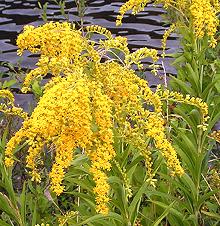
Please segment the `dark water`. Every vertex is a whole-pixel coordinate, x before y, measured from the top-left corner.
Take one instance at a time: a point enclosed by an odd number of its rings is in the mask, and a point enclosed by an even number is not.
[[[88,5],[84,19],[85,24],[97,24],[106,27],[114,34],[128,37],[130,49],[135,50],[138,48],[143,47],[155,48],[161,52],[161,43],[162,35],[166,28],[163,23],[161,16],[164,12],[161,7],[155,7],[151,4],[149,4],[145,11],[138,14],[139,15],[134,16],[129,13],[125,15],[122,27],[115,27],[115,22],[118,11],[123,1],[97,0],[87,1]],[[37,0],[0,0],[0,61],[6,61],[15,64],[19,58],[16,53],[17,48],[15,44],[17,35],[20,33],[24,25],[31,24],[36,26],[44,23],[41,17],[42,10],[40,10],[38,5]],[[61,16],[59,7],[52,1],[48,1],[49,3],[47,11],[47,16],[48,20],[58,20],[65,19]],[[66,7],[69,19],[72,21],[79,21],[74,1],[75,0],[66,0]],[[21,63],[22,68],[33,68],[37,60],[37,59],[26,52]],[[167,43],[168,50],[167,53],[174,52],[178,47],[178,43],[176,40],[175,34],[172,34]],[[148,73],[146,78],[152,86],[162,81]],[[165,63],[167,73],[175,73],[172,67],[169,66],[169,59],[167,57]],[[3,72],[9,70],[5,67],[0,67],[0,71]],[[44,5],[44,1],[40,2]]]

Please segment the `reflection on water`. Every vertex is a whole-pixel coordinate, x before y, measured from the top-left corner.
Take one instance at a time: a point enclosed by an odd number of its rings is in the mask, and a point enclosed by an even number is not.
[[[123,1],[97,0],[88,1],[88,5],[85,17],[85,24],[97,24],[108,28],[112,33],[127,37],[129,41],[129,45],[130,49],[134,50],[141,47],[146,47],[155,48],[160,51],[161,40],[164,29],[160,14],[164,12],[162,8],[153,6],[150,3],[144,12],[142,12],[135,16],[128,13],[125,15],[122,27],[116,27],[115,22],[118,11]],[[8,61],[12,63],[16,63],[18,59],[15,43],[16,38],[19,33],[25,24],[39,25],[43,23],[41,16],[41,11],[38,6],[37,0],[27,0],[23,1],[19,0],[0,0],[0,48],[1,52],[0,57],[0,61]],[[53,1],[49,1],[48,9],[47,12],[48,20],[57,20],[62,19],[59,8]],[[73,0],[66,0],[67,13],[71,21],[76,21],[78,20],[76,8]],[[33,68],[37,58],[31,57],[29,53],[25,53],[21,66],[24,68]],[[168,49],[168,53],[173,52],[178,46],[175,35],[171,35],[167,43]],[[153,84],[158,83],[158,79],[154,78],[153,76],[147,75],[147,79]],[[170,73],[174,73],[172,67],[166,66],[167,72]],[[6,71],[6,68],[1,67],[0,71]],[[42,5],[45,1],[41,1]],[[166,59],[167,62],[170,59]]]

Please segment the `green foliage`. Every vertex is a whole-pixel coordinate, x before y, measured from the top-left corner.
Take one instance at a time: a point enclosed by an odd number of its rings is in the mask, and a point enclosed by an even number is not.
[[[189,94],[203,99],[208,104],[209,110],[209,119],[207,123],[207,130],[204,131],[197,127],[200,118],[198,112],[186,106],[176,106],[173,112],[171,112],[169,117],[175,116],[175,114],[180,116],[182,120],[173,120],[171,124],[172,129],[171,136],[178,152],[187,171],[187,177],[184,177],[173,183],[176,188],[182,197],[188,216],[189,225],[217,225],[219,221],[218,217],[219,211],[219,201],[215,195],[220,190],[211,188],[208,179],[208,173],[213,164],[208,161],[214,157],[212,153],[216,143],[208,136],[211,132],[215,124],[219,121],[220,117],[219,109],[220,107],[219,97],[220,99],[219,84],[220,81],[219,58],[217,54],[220,44],[214,49],[209,48],[207,38],[197,40],[190,31],[179,27],[180,34],[184,34],[181,39],[182,48],[179,53],[173,54],[174,59],[173,64],[177,71],[177,77],[172,76],[170,83],[171,88],[176,91],[180,91],[185,95]],[[188,122],[184,127],[181,121]]]

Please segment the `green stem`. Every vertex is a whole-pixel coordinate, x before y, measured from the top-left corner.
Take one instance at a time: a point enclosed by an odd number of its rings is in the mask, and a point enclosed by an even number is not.
[[[197,155],[196,164],[195,169],[196,167],[195,173],[196,171],[195,180],[194,182],[196,186],[196,202],[194,206],[194,212],[196,219],[197,225],[199,225],[199,217],[200,211],[199,207],[200,189],[201,180],[202,168],[202,164],[204,157],[202,142],[202,137],[203,133],[202,129],[199,129],[198,131],[197,148]]]

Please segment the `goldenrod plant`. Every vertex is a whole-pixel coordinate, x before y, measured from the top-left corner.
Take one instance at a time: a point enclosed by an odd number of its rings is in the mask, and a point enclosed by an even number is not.
[[[97,49],[76,30],[67,23],[51,23],[35,28],[28,26],[18,38],[17,42],[19,49],[19,55],[26,48],[35,53],[40,51],[41,55],[39,60],[38,67],[30,72],[25,79],[23,90],[27,90],[33,78],[45,75],[50,72],[55,76],[46,86],[43,96],[29,119],[24,122],[22,127],[8,143],[5,153],[7,166],[11,166],[13,162],[13,148],[26,138],[29,147],[27,158],[27,167],[31,169],[32,178],[37,181],[41,181],[37,164],[40,160],[41,151],[45,145],[54,145],[56,150],[55,161],[50,174],[52,190],[59,196],[65,189],[61,185],[64,175],[65,169],[70,166],[74,149],[78,147],[84,150],[92,162],[91,169],[96,185],[94,191],[97,195],[97,211],[106,214],[108,211],[106,205],[108,201],[107,195],[109,188],[104,170],[110,170],[110,162],[115,156],[113,145],[113,128],[117,128],[118,133],[136,146],[145,145],[147,137],[154,139],[156,147],[161,150],[168,162],[168,166],[178,175],[182,175],[183,171],[177,158],[175,151],[164,134],[161,104],[159,96],[151,91],[146,81],[139,79],[129,67],[129,62],[124,66],[114,62],[108,61],[101,63],[102,49]],[[143,57],[152,56],[156,61],[155,51],[143,50]],[[155,110],[152,112],[144,108],[144,104],[153,105]],[[124,58],[139,60],[133,53]],[[145,135],[140,133],[140,130],[145,130]],[[149,161],[148,168],[153,164]],[[102,34],[107,34],[105,29]],[[98,26],[97,32],[101,32]],[[127,41],[122,38],[122,42]],[[149,178],[153,177],[149,173]]]
[[[155,161],[165,159],[171,176],[181,177],[185,174],[183,169],[170,139],[166,134],[165,120],[163,112],[163,101],[169,98],[179,103],[185,103],[197,108],[200,116],[199,124],[202,129],[206,128],[208,113],[207,105],[199,99],[160,89],[154,93],[149,87],[147,82],[137,76],[130,66],[135,63],[140,66],[142,58],[151,57],[154,65],[158,58],[156,50],[143,48],[131,53],[127,47],[127,39],[120,37],[115,37],[107,30],[99,26],[88,26],[86,36],[69,23],[50,22],[38,27],[26,26],[23,32],[18,36],[17,43],[19,56],[26,49],[34,53],[39,53],[40,57],[36,69],[31,70],[26,77],[22,88],[23,92],[30,91],[34,80],[51,73],[53,76],[43,89],[43,94],[30,117],[24,120],[23,125],[8,142],[4,153],[6,166],[11,168],[16,161],[14,151],[17,146],[22,144],[27,146],[26,159],[26,165],[29,169],[32,180],[42,184],[49,177],[50,185],[50,190],[59,196],[66,192],[78,196],[75,217],[63,218],[65,223],[72,221],[81,225],[91,221],[111,222],[117,225],[118,221],[124,224],[135,225],[140,217],[139,210],[142,198],[147,187],[156,187],[156,181],[160,180],[158,172],[160,165],[155,168]],[[68,182],[75,179],[75,174],[68,174],[65,183],[65,174],[70,167],[74,171],[74,160],[77,155],[86,156],[86,165],[81,164],[79,177],[88,176],[95,182],[86,187],[75,184],[76,188]],[[133,189],[130,181],[129,174],[125,168],[129,166],[128,161],[133,165],[131,173],[144,162],[145,166],[141,170],[143,174],[143,181],[138,183],[142,190]],[[90,195],[89,187],[92,192],[91,196],[96,204],[95,212],[102,214],[89,219],[87,213],[92,210],[90,206],[86,207],[87,215],[83,216],[81,194]],[[114,199],[119,199],[120,195],[114,181],[114,174],[119,176],[122,180],[120,186],[125,193],[122,197],[121,203],[117,204]],[[109,59],[107,53],[113,49],[117,49],[122,52],[124,58]],[[87,38],[87,34],[92,32],[102,34],[104,38],[97,43]],[[48,167],[52,168],[46,177],[45,172]],[[88,168],[82,173],[81,171],[87,164]],[[124,217],[119,217],[118,210]],[[72,191],[68,190],[72,187]]]
[[[166,40],[172,31],[176,31],[181,34],[182,52],[176,57],[177,69],[177,77],[173,77],[168,91],[167,86],[159,85],[153,92],[146,81],[138,77],[136,71],[132,69],[134,64],[140,69],[144,68],[143,59],[150,57],[152,73],[157,73],[159,55],[156,49],[141,48],[133,52],[129,51],[126,37],[115,36],[106,28],[96,25],[89,26],[78,29],[70,22],[49,22],[37,27],[29,25],[24,27],[23,32],[17,37],[18,55],[27,50],[40,56],[35,68],[27,73],[22,88],[22,92],[36,92],[36,85],[40,97],[36,107],[29,115],[15,105],[13,94],[6,89],[0,91],[0,111],[6,115],[15,115],[22,118],[23,123],[16,133],[10,135],[6,129],[0,141],[1,203],[0,224],[4,226],[16,225],[23,226],[79,225],[101,226],[142,226],[163,225],[180,226],[219,225],[219,195],[218,191],[219,177],[216,167],[218,163],[211,153],[215,144],[214,139],[218,140],[219,132],[212,133],[212,128],[219,119],[218,104],[218,70],[215,50],[218,46],[216,35],[218,23],[217,14],[219,7],[218,1],[199,0],[195,1],[153,1],[164,5],[168,11],[172,25],[165,33],[162,42],[163,57],[165,56]],[[132,9],[134,14],[144,9],[149,1],[139,1],[129,0],[122,5],[116,23],[120,25],[125,12]],[[50,73],[51,77],[46,86],[40,86],[40,81]],[[97,40],[92,39],[92,33],[97,33],[101,38]],[[208,85],[208,71],[213,81]]]

